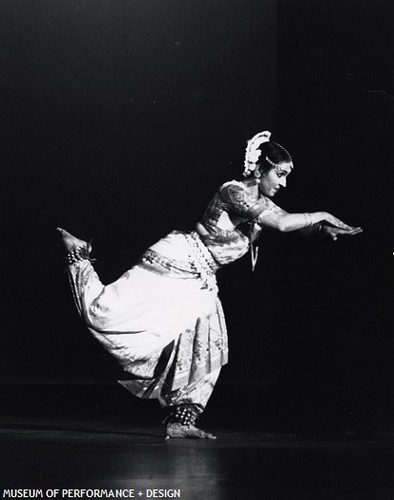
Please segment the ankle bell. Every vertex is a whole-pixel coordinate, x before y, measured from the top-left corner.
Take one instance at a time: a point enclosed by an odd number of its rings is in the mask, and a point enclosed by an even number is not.
[[[77,262],[82,262],[80,261],[87,260],[92,261],[89,257],[90,250],[89,250],[87,246],[83,246],[85,247],[79,247],[72,250],[66,255],[66,264],[71,265],[72,265]]]
[[[183,404],[176,407],[171,413],[167,419],[167,423],[171,424],[174,423],[178,423],[182,425],[187,427],[194,426],[198,417],[199,417],[200,412],[195,404]]]

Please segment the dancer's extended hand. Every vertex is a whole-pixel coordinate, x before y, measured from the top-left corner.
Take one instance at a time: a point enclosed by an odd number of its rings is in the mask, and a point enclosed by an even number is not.
[[[326,225],[323,225],[321,232],[326,236],[327,236],[334,241],[336,241],[339,235],[340,236],[353,236],[362,232],[363,232],[362,228],[358,227],[355,227],[347,226],[347,228],[342,228],[334,227]]]
[[[357,229],[362,229],[358,227],[353,227],[345,223],[344,222],[333,215],[329,213],[325,212],[323,212],[322,223],[323,223],[325,227],[330,227],[343,230],[346,231],[351,231]]]

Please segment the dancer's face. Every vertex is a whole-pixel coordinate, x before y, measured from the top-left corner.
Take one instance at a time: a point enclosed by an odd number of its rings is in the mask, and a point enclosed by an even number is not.
[[[260,182],[259,187],[260,193],[268,197],[273,197],[281,188],[285,188],[287,184],[287,178],[291,171],[293,166],[289,163],[282,163],[277,167],[273,168],[267,172],[263,173],[260,178]]]

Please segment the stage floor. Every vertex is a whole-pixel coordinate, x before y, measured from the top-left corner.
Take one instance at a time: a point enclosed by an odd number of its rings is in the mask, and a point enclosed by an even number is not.
[[[0,431],[0,470],[1,497],[8,497],[15,492],[5,492],[5,489],[30,488],[29,496],[38,492],[38,498],[77,498],[81,495],[103,495],[103,493],[83,492],[83,489],[106,489],[104,499],[120,493],[127,498],[153,498],[174,497],[186,499],[336,499],[394,499],[394,436],[386,434],[363,436],[353,434],[346,436],[315,436],[262,433],[250,431],[212,429],[217,435],[217,440],[165,440],[161,428],[149,425],[143,426],[108,425],[73,421],[66,424],[53,421],[29,422],[25,420],[8,425],[4,422]]]
[[[64,390],[62,399],[57,389],[46,389],[46,397],[26,388],[17,396],[4,398],[0,416],[0,498],[7,498],[96,498],[154,498],[204,499],[208,500],[257,499],[371,500],[394,499],[394,432],[346,429],[276,430],[264,420],[252,419],[238,406],[230,412],[227,400],[223,400],[223,411],[219,411],[220,406],[217,399],[200,426],[217,434],[217,440],[165,440],[159,417],[150,405],[135,405],[135,399],[126,399],[122,407],[123,391],[108,399],[94,395],[92,390],[81,390],[77,398],[70,397],[77,392]],[[14,491],[23,488],[30,490],[23,492]]]

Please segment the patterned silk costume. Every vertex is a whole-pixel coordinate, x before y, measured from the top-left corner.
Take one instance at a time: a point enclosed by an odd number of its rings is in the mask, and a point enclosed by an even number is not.
[[[174,231],[149,248],[139,262],[113,283],[105,286],[100,281],[90,261],[86,259],[69,265],[68,271],[74,298],[79,311],[93,335],[118,361],[126,376],[120,383],[139,398],[157,398],[164,407],[187,403],[194,404],[203,410],[211,394],[221,368],[228,360],[228,347],[226,326],[216,280],[216,271],[222,266],[230,263],[243,256],[248,250],[250,244],[249,239],[239,228],[244,222],[252,222],[261,212],[273,210],[275,206],[271,201],[263,196],[253,197],[242,182],[230,181],[221,186],[208,206],[202,219],[193,231],[187,232]]]

